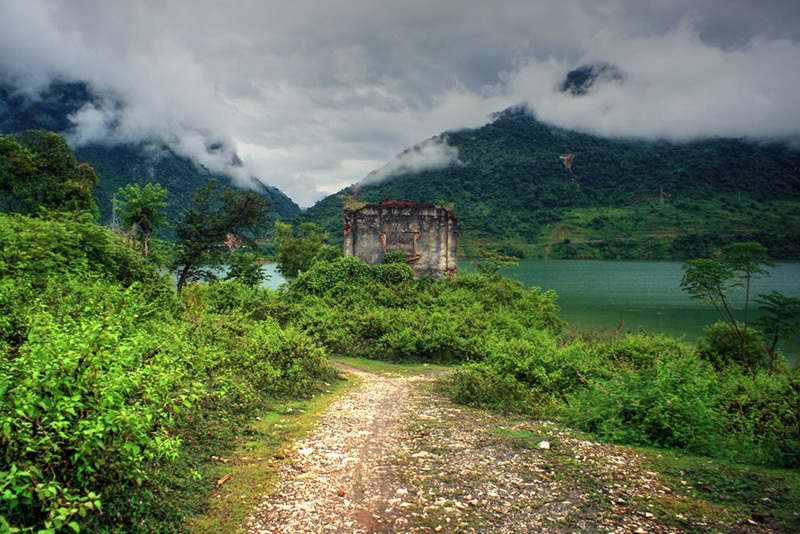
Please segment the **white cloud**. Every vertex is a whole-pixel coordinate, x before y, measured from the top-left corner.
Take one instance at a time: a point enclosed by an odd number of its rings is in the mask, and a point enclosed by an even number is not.
[[[800,57],[800,43],[784,39],[770,41],[754,38],[743,46],[727,50],[705,44],[691,26],[685,24],[664,36],[621,39],[604,36],[592,43],[592,53],[583,58],[588,61],[604,58],[620,68],[625,75],[624,82],[600,84],[587,95],[580,97],[551,90],[563,76],[564,62],[536,62],[523,65],[513,74],[509,84],[511,93],[530,102],[540,119],[563,126],[608,135],[655,138],[684,139],[703,136],[764,137],[793,135],[800,131],[800,101],[794,96],[800,81],[800,71],[789,66]]]
[[[363,181],[369,184],[375,184],[392,177],[410,173],[437,169],[460,163],[457,149],[448,145],[445,138],[436,137],[426,140],[399,154],[379,169],[369,174]]]
[[[800,129],[800,105],[795,95],[800,81],[800,3],[777,0],[671,0],[612,0],[600,3],[587,0],[453,0],[392,2],[387,0],[298,1],[283,3],[230,0],[99,2],[91,0],[0,0],[0,70],[33,93],[53,78],[88,82],[102,100],[74,114],[73,142],[118,142],[162,136],[178,151],[215,170],[233,173],[245,184],[253,175],[280,188],[305,207],[342,185],[358,182],[372,170],[399,165],[391,156],[444,131],[483,125],[492,112],[527,102],[539,118],[558,125],[608,135],[683,138],[705,135],[769,137],[797,134]],[[626,75],[623,83],[600,84],[582,99],[554,90],[568,71],[586,62],[612,63]],[[447,162],[447,152],[422,152],[420,161]],[[229,166],[234,151],[242,157],[244,168]],[[208,153],[211,143],[222,143],[223,149]]]

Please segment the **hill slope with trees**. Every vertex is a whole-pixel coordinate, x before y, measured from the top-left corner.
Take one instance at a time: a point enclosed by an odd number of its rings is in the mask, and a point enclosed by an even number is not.
[[[375,202],[389,196],[419,202],[439,203],[454,207],[468,254],[476,243],[500,245],[509,252],[524,256],[579,257],[686,257],[707,254],[708,249],[744,237],[764,242],[774,257],[800,257],[800,152],[782,143],[758,143],[735,139],[710,139],[686,143],[652,142],[605,138],[564,130],[539,122],[523,108],[501,112],[493,122],[479,129],[442,133],[441,138],[458,150],[459,161],[445,168],[395,176],[377,184],[359,183],[319,202],[300,217],[321,225],[336,239],[340,237],[342,204],[357,190],[357,201]],[[560,156],[574,155],[570,171]],[[635,250],[643,239],[650,250]],[[551,245],[538,252],[531,244]]]
[[[193,193],[214,179],[224,185],[235,187],[228,176],[217,174],[174,152],[162,140],[152,139],[145,142],[116,145],[87,144],[76,148],[75,155],[80,162],[86,162],[98,172],[98,183],[94,190],[102,221],[106,222],[110,220],[113,196],[119,188],[131,184],[160,183],[169,193],[167,200],[167,218],[173,224],[182,212],[191,206]],[[85,83],[62,83],[52,85],[35,99],[19,93],[12,86],[0,85],[0,134],[7,135],[34,129],[48,130],[62,134],[68,133],[73,126],[68,117],[95,98]],[[264,184],[257,193],[271,202],[274,215],[284,218],[293,217],[300,213],[300,208],[288,197],[277,188]]]

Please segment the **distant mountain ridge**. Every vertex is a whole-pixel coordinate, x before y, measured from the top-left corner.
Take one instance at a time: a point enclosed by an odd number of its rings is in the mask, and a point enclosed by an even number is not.
[[[75,148],[75,153],[79,162],[85,162],[94,167],[99,176],[99,185],[94,189],[103,222],[110,220],[112,198],[118,189],[130,183],[145,184],[158,181],[168,192],[168,218],[172,223],[178,218],[181,212],[191,206],[194,192],[212,179],[236,188],[228,176],[212,172],[194,162],[189,158],[175,154],[164,141],[152,139],[144,142],[110,145],[90,144]],[[73,126],[68,117],[96,98],[85,83],[56,83],[47,88],[38,98],[31,98],[17,92],[10,85],[0,85],[0,133],[5,135],[31,129],[42,129],[63,134],[68,133]],[[300,207],[278,189],[261,182],[262,186],[258,193],[272,202],[275,215],[281,218],[296,217],[300,212]]]
[[[656,142],[604,138],[562,129],[539,122],[525,108],[516,108],[497,114],[494,121],[478,129],[447,132],[439,136],[458,151],[459,163],[442,169],[406,173],[375,184],[362,183],[324,199],[303,213],[299,220],[316,222],[328,230],[335,241],[341,233],[341,215],[343,200],[356,194],[359,201],[376,202],[388,196],[423,203],[440,203],[454,206],[465,243],[571,244],[600,240],[661,239],[665,242],[690,235],[775,235],[800,245],[800,152],[782,143],[759,143],[738,139],[709,139],[686,143]],[[562,156],[574,155],[569,170]]]

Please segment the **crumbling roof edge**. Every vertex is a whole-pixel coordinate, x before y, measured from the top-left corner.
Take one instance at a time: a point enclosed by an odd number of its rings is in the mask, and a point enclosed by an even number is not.
[[[454,213],[450,210],[427,203],[417,203],[406,200],[397,200],[390,196],[380,201],[376,204],[367,204],[357,209],[351,210],[345,210],[345,212],[351,214],[369,208],[377,209],[384,208],[400,208],[423,209],[441,209],[447,212],[451,217],[455,217]]]

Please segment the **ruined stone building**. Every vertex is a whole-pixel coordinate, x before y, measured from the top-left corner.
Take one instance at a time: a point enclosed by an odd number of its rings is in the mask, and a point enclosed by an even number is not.
[[[457,219],[451,211],[428,204],[418,204],[408,201],[395,200],[390,197],[377,204],[366,205],[362,208],[344,213],[344,257],[355,256],[372,265],[383,264],[387,252],[404,251],[416,278],[430,276],[439,279],[455,275],[457,267]]]

